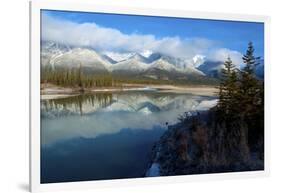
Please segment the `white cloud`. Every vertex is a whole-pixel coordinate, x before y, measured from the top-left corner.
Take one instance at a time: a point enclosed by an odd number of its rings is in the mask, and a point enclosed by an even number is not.
[[[140,53],[142,55],[148,58],[153,52],[149,50],[144,50],[144,51]]]
[[[242,58],[243,55],[240,52],[232,50],[225,48],[221,48],[211,51],[208,55],[208,59],[215,61],[222,61],[222,62],[226,61],[228,57],[230,57],[233,63],[239,67],[243,63]]]
[[[216,42],[202,38],[186,38],[184,39],[176,36],[172,37],[168,37],[158,38],[150,34],[125,34],[116,29],[104,27],[98,25],[94,23],[77,23],[56,18],[46,14],[42,14],[42,40],[51,41],[74,46],[84,46],[91,47],[100,51],[111,53],[117,52],[122,53],[137,52],[141,53],[152,52],[159,52],[171,56],[183,58],[191,60],[195,55],[204,55],[213,60],[225,60],[229,55],[235,64],[240,64],[242,55],[238,52],[224,48],[214,49],[217,45]]]
[[[188,58],[192,57],[196,54],[204,54],[211,46],[214,43],[210,40],[197,38],[193,39],[182,39],[178,37],[165,37],[160,39],[155,37],[154,35],[132,34],[125,34],[116,29],[103,27],[93,23],[82,23],[80,24],[52,17],[46,14],[42,14],[42,40],[53,41],[60,43],[76,46],[88,46],[102,51],[137,52],[143,52],[148,50],[154,52],[158,52],[169,55],[174,56]]]

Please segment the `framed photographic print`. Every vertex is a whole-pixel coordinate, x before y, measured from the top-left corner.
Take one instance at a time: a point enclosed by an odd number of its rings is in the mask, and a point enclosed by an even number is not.
[[[268,135],[269,131],[268,114],[268,88],[269,48],[268,44],[269,18],[264,16],[225,14],[102,6],[89,4],[53,2],[49,1],[32,1],[30,9],[31,26],[30,31],[30,102],[31,106],[30,133],[30,186],[32,192],[48,190],[130,185],[154,183],[183,182],[192,180],[252,177],[268,174]]]

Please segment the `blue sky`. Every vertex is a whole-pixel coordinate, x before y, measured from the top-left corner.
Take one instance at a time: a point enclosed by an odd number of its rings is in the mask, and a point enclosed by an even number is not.
[[[135,35],[142,36],[153,35],[153,41],[163,40],[169,38],[177,38],[180,40],[184,40],[188,39],[188,41],[181,46],[179,48],[192,44],[196,40],[194,44],[197,44],[202,47],[202,42],[198,42],[197,40],[204,40],[204,44],[208,44],[213,48],[205,48],[209,50],[224,48],[229,50],[236,51],[243,54],[247,48],[247,44],[249,41],[253,41],[256,51],[256,56],[264,56],[264,27],[263,23],[246,22],[228,21],[210,20],[194,19],[178,18],[160,17],[140,16],[92,13],[56,11],[50,11],[44,10],[42,13],[44,17],[51,17],[53,21],[70,22],[81,26],[86,23],[92,23],[103,29],[114,29],[125,35]],[[43,19],[42,26],[43,24],[42,30],[46,29],[48,25],[44,28],[45,23]],[[155,48],[155,46],[148,45],[143,47]],[[188,51],[188,48],[183,50]],[[97,42],[92,40],[91,40],[91,42]],[[174,45],[178,45],[176,42]]]

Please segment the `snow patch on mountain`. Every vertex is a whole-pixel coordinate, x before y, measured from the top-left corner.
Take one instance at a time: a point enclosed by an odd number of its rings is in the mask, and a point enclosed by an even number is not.
[[[161,58],[157,60],[151,64],[150,68],[155,68],[160,70],[171,71],[177,71],[177,68],[173,65],[167,61]]]
[[[104,52],[103,54],[109,57],[115,61],[118,62],[126,60],[133,56],[135,53],[128,52],[124,53],[120,52],[121,53],[117,52]]]
[[[131,56],[128,60],[133,60],[138,61],[144,63],[149,63],[148,59],[142,55],[137,53],[135,53],[135,54]]]
[[[54,66],[59,66],[64,67],[75,68],[79,67],[79,66],[92,68],[96,70],[106,70],[110,68],[111,64],[102,58],[98,53],[93,50],[82,48],[75,48],[67,52],[61,54],[52,59],[51,64]]]
[[[205,60],[205,56],[201,55],[196,55],[192,58],[193,66],[197,68],[198,67],[202,64],[203,64]]]
[[[148,68],[147,59],[139,54],[134,54],[128,59],[117,63],[111,66],[112,71],[120,71],[137,72],[142,72],[146,70]]]
[[[141,55],[147,58],[149,58],[152,53],[153,55],[153,52],[149,50],[145,50],[139,54],[141,54]]]

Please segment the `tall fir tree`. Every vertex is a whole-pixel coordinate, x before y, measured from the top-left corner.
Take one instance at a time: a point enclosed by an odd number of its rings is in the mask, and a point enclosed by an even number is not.
[[[230,57],[229,56],[225,62],[224,61],[224,66],[221,71],[221,82],[219,88],[219,92],[218,111],[220,114],[219,116],[221,120],[228,119],[233,119],[236,117],[237,113],[237,103],[238,83],[238,78],[236,66],[233,63]]]
[[[250,145],[252,146],[258,142],[256,141],[262,141],[259,139],[263,138],[264,120],[264,98],[263,83],[256,77],[255,72],[255,68],[259,63],[260,57],[255,57],[254,52],[255,50],[252,42],[249,42],[247,51],[243,56],[243,60],[245,67],[241,70],[240,91],[239,96],[240,104],[240,110],[239,114],[246,123],[249,129],[246,133]]]
[[[216,109],[217,109],[216,124],[216,133],[220,136],[216,136],[216,142],[221,156],[226,157],[221,160],[225,160],[227,162],[228,159],[232,160],[234,156],[241,161],[247,162],[249,155],[249,149],[247,144],[247,140],[245,136],[244,127],[239,115],[239,109],[240,105],[239,96],[239,79],[238,70],[229,57],[228,56],[221,71],[221,79],[219,89],[219,100]]]
[[[249,117],[254,113],[256,112],[256,105],[257,105],[261,102],[260,97],[260,93],[261,89],[259,80],[256,78],[255,71],[255,66],[259,64],[258,61],[261,57],[255,57],[254,54],[254,48],[252,42],[249,42],[248,47],[248,48],[245,55],[243,55],[243,61],[245,65],[245,66],[241,71],[240,97],[241,107],[241,112],[244,117]]]

